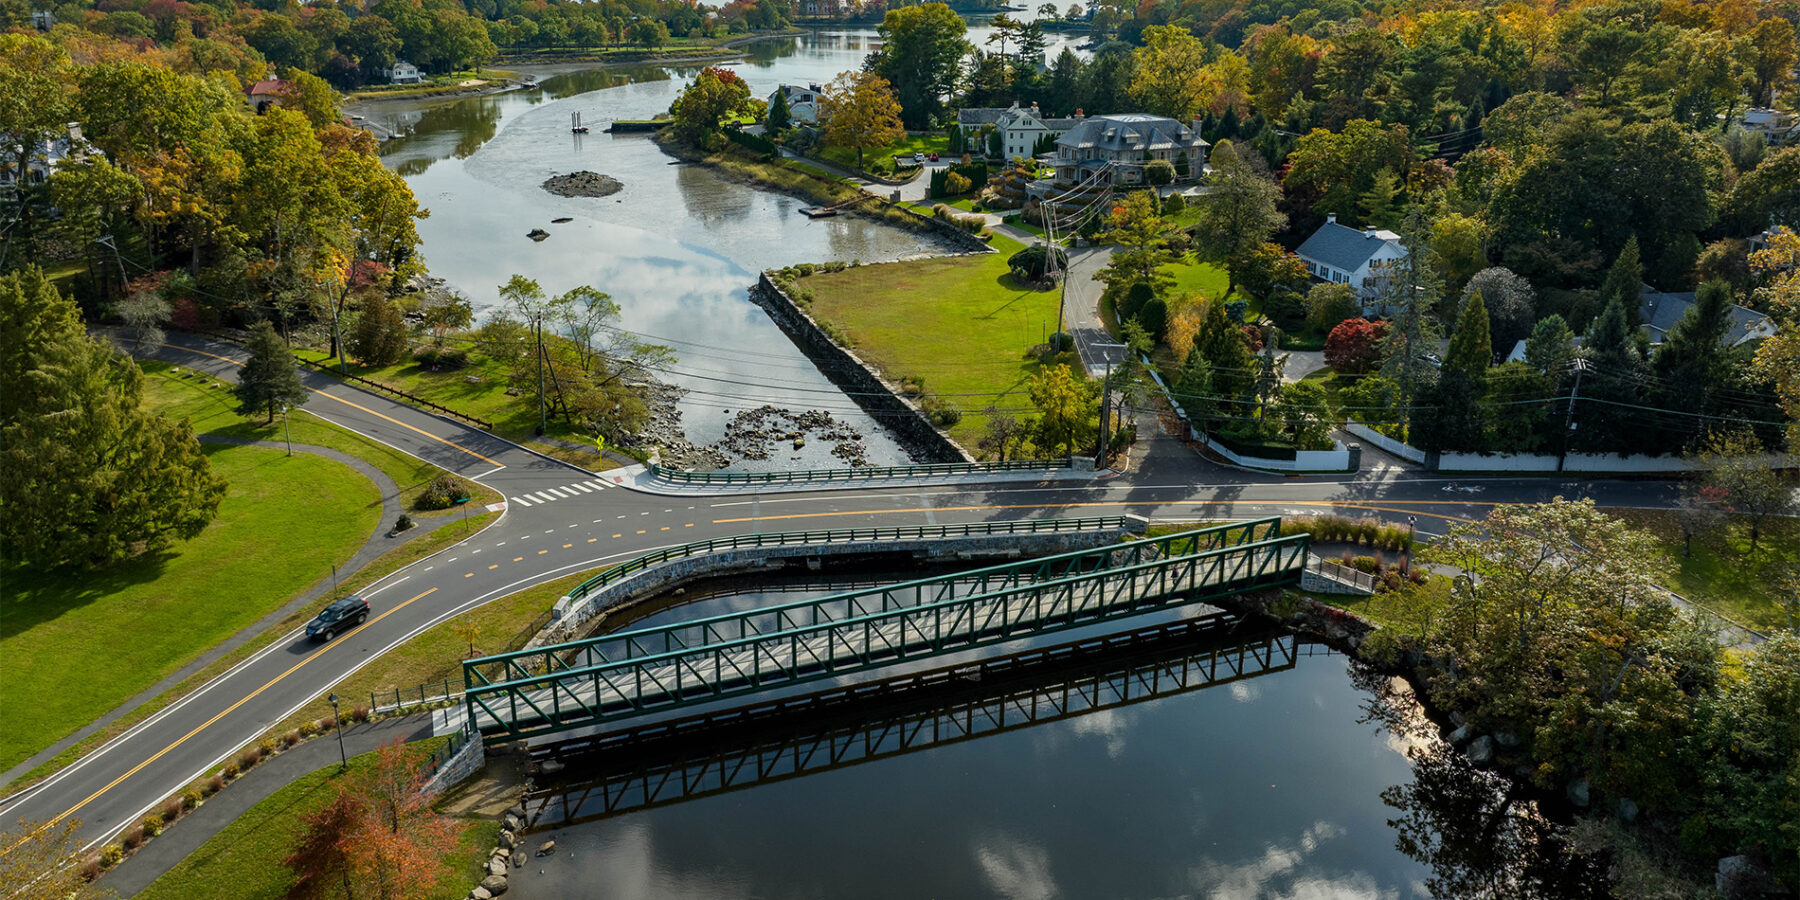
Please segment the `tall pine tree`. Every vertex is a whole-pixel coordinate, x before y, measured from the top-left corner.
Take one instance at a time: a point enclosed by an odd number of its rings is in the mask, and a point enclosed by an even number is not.
[[[1458,369],[1477,383],[1483,382],[1493,356],[1489,330],[1489,320],[1482,294],[1476,290],[1464,305],[1458,319],[1456,330],[1451,339],[1444,363],[1445,369]]]
[[[1621,303],[1627,325],[1636,327],[1642,324],[1640,311],[1643,277],[1638,241],[1635,235],[1628,239],[1605,278],[1600,291],[1600,299],[1603,304],[1617,298]]]
[[[273,423],[275,414],[283,408],[303,405],[311,395],[301,382],[292,354],[269,322],[260,322],[252,330],[248,346],[250,357],[242,371],[234,392],[240,403],[240,412],[247,416],[266,411],[268,422]]]

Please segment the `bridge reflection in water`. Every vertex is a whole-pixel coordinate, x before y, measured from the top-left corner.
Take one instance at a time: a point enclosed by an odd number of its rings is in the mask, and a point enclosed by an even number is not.
[[[533,755],[563,763],[560,778],[538,786],[526,800],[535,830],[562,827],[911,753],[1292,669],[1300,656],[1329,654],[1328,648],[1266,623],[1222,611],[1173,623],[1034,650],[969,665],[941,669],[542,746]]]

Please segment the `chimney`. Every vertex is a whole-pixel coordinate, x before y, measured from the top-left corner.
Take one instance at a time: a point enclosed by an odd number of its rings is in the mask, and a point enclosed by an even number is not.
[[[1365,238],[1372,239],[1376,237],[1376,226],[1372,225],[1365,225]]]
[[[1202,123],[1202,119],[1197,116],[1192,119],[1191,126],[1193,134],[1197,137],[1201,136],[1203,132]]]
[[[1337,224],[1337,217],[1335,213],[1328,213],[1326,219],[1327,224],[1333,225]]]

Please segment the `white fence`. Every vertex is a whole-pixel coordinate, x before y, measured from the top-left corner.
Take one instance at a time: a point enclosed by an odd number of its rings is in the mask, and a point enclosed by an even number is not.
[[[1341,472],[1350,470],[1350,453],[1348,447],[1334,439],[1334,449],[1318,451],[1298,450],[1293,460],[1260,457],[1237,453],[1223,444],[1212,439],[1190,425],[1189,432],[1191,438],[1198,441],[1233,463],[1249,468],[1279,471],[1308,472]]]
[[[1426,461],[1426,452],[1384,435],[1365,425],[1355,422],[1349,422],[1345,427],[1346,431],[1386,452],[1415,463],[1422,464]]]
[[[1571,453],[1565,459],[1561,471],[1565,472],[1618,474],[1687,472],[1704,468],[1700,464],[1680,456],[1665,456]],[[1542,473],[1558,471],[1558,456],[1539,454],[1484,454],[1444,452],[1438,455],[1435,470],[1455,472],[1513,472]],[[1770,468],[1790,468],[1796,465],[1796,457],[1765,453],[1759,460],[1760,464]]]

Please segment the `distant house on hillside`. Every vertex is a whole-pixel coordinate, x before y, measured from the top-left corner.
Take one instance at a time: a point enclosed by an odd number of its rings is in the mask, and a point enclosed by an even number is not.
[[[1752,107],[1744,112],[1739,122],[1747,131],[1761,134],[1769,143],[1779,145],[1790,142],[1800,137],[1800,116],[1777,109]]]
[[[41,31],[49,31],[54,27],[57,21],[53,12],[46,10],[38,10],[31,13],[31,19],[33,27]]]
[[[1667,335],[1695,304],[1697,295],[1693,292],[1668,293],[1643,285],[1641,289],[1639,313],[1644,329],[1652,343],[1662,343]],[[1726,346],[1733,347],[1773,335],[1777,331],[1774,322],[1765,314],[1734,304],[1729,313],[1729,324],[1725,339]]]
[[[80,123],[68,123],[63,134],[40,143],[28,152],[24,176],[26,184],[40,184],[46,181],[59,163],[66,159],[78,161],[98,151],[84,139]],[[0,156],[0,187],[10,188],[14,187],[20,175],[15,171],[16,159],[10,153]]]
[[[391,84],[421,84],[425,79],[424,73],[415,65],[403,60],[395,62],[393,66],[387,69],[384,73]]]
[[[985,126],[990,125],[1002,136],[999,159],[1008,160],[1017,157],[1032,157],[1039,142],[1047,137],[1054,138],[1060,136],[1083,121],[1085,117],[1079,114],[1069,118],[1044,118],[1035,102],[1028,107],[1022,107],[1016,102],[1008,108],[973,108],[958,110],[956,123],[965,137],[970,139]],[[984,143],[979,147],[971,145],[971,152],[991,153],[991,146]]]
[[[264,79],[254,83],[246,92],[248,102],[253,111],[259,115],[265,113],[268,108],[278,103],[282,95],[291,91],[292,83],[281,79]]]
[[[816,124],[819,120],[819,114],[821,102],[821,87],[816,84],[805,86],[782,84],[771,94],[768,101],[772,104],[777,94],[785,94],[789,112],[789,121],[795,124]]]
[[[1366,307],[1386,289],[1388,267],[1406,255],[1398,234],[1370,226],[1360,230],[1337,223],[1336,214],[1329,214],[1324,224],[1297,249],[1296,253],[1306,265],[1310,274],[1322,281],[1352,285]]]

